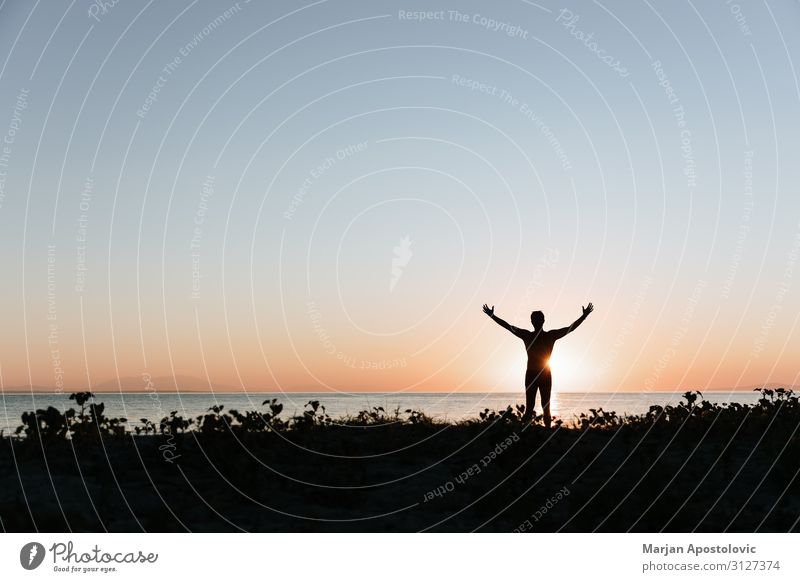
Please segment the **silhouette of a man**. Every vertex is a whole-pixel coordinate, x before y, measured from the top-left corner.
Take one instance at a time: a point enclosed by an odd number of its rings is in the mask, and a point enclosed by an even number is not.
[[[541,311],[533,311],[531,315],[532,331],[515,327],[502,319],[494,315],[494,306],[490,307],[485,303],[482,310],[497,323],[524,341],[528,358],[525,379],[526,403],[523,421],[529,422],[533,414],[537,391],[540,391],[545,426],[549,428],[551,424],[550,402],[552,382],[549,361],[555,341],[562,338],[575,329],[584,321],[593,310],[593,304],[589,303],[582,311],[582,315],[568,327],[547,331],[543,329],[545,318]]]

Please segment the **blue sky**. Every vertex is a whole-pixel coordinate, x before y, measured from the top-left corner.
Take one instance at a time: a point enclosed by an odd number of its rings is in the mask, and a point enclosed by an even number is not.
[[[479,312],[481,303],[496,304],[498,313],[522,326],[532,309],[542,309],[553,327],[570,323],[590,299],[598,308],[586,325],[557,348],[556,386],[576,390],[701,388],[795,381],[797,371],[787,349],[798,341],[796,265],[800,214],[798,166],[800,106],[796,59],[800,47],[790,25],[800,14],[797,2],[488,3],[290,2],[201,2],[35,3],[7,0],[0,8],[0,132],[12,131],[0,205],[0,237],[6,256],[1,363],[4,386],[54,385],[59,367],[69,387],[140,374],[188,374],[227,384],[280,389],[515,390],[521,382],[524,352]],[[55,246],[50,296],[56,319],[48,319],[47,245]],[[406,237],[411,243],[392,287],[394,250]]]

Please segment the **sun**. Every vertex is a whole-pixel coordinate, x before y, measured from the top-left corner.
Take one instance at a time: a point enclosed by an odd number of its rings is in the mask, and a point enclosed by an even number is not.
[[[592,361],[586,357],[585,353],[565,344],[556,346],[547,364],[552,373],[553,389],[557,392],[561,390],[572,391],[581,391],[589,389],[596,380],[596,372]],[[524,389],[524,377],[526,366],[526,356],[524,352],[520,354],[518,350],[511,349],[497,355],[485,369],[487,386],[492,392],[514,392]]]
[[[562,353],[553,353],[547,361],[547,366],[553,371],[564,371],[570,369],[570,364],[568,356],[567,356]]]
[[[587,367],[586,362],[574,351],[567,346],[557,346],[548,361],[548,365],[553,375],[554,386],[564,389],[577,390],[591,382],[590,374],[590,367]]]

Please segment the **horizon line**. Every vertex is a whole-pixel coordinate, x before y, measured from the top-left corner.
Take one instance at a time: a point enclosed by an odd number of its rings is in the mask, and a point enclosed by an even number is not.
[[[165,393],[202,394],[217,394],[221,393],[232,394],[325,394],[338,395],[383,394],[399,395],[408,394],[452,395],[465,394],[517,394],[522,392],[513,390],[503,391],[491,391],[469,390],[452,392],[442,391],[397,391],[375,390],[343,391],[329,390],[286,390],[264,389],[247,390],[233,389],[190,389],[146,390],[121,390],[109,388],[93,389],[85,389],[81,388],[57,390],[53,389],[20,389],[16,388],[6,389],[0,388],[0,393],[11,395],[41,394],[64,395],[80,392],[91,392],[97,394],[142,394]],[[688,391],[695,392],[717,392],[721,393],[740,392],[752,392],[757,390],[760,386],[746,386],[742,387],[722,387],[701,389],[683,388],[656,390],[626,390],[608,391],[576,390],[569,389],[554,391],[558,393],[593,394],[617,394],[621,393],[640,394],[646,393],[661,394],[684,393]],[[763,388],[774,389],[781,386],[792,390],[791,384],[770,383]]]

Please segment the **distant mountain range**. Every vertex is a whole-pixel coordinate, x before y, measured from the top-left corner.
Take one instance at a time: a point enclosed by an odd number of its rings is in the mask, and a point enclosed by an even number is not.
[[[90,389],[94,392],[142,392],[154,390],[158,392],[209,392],[209,382],[205,379],[184,375],[175,376],[155,376],[149,379],[150,385],[140,376],[133,376],[110,380],[96,384]],[[55,387],[49,386],[16,386],[4,388],[3,392],[50,392],[55,391]],[[212,382],[211,386],[214,391],[224,391],[241,390],[238,386],[216,383]],[[64,388],[63,392],[68,393],[83,390],[87,387],[74,387],[70,388]]]

